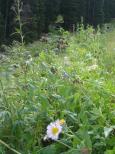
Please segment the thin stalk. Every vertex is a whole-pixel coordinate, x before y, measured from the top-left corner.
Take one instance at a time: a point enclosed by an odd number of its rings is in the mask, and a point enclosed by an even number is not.
[[[1,144],[7,148],[12,151],[16,154],[22,154],[16,150],[15,149],[10,147],[9,145],[4,142],[5,141],[0,140],[0,144]]]
[[[22,27],[21,15],[21,11],[20,10],[22,6],[20,6],[21,4],[21,0],[19,0],[17,1],[17,5],[18,13],[17,11],[19,19],[19,24],[20,34],[22,46],[24,43],[24,38],[23,34]]]

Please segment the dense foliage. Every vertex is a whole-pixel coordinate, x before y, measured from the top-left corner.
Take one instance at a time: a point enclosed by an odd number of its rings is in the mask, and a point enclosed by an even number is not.
[[[18,37],[16,36],[11,34],[15,32],[15,28],[17,24],[15,21],[16,16],[12,9],[15,5],[15,1],[19,1],[23,2],[23,4],[21,16],[23,22],[26,23],[23,27],[23,32],[25,35],[25,40],[28,42],[39,38],[40,34],[43,32],[48,32],[48,29],[49,25],[55,23],[57,17],[60,13],[63,16],[64,20],[64,28],[68,29],[72,31],[76,28],[76,24],[80,22],[81,21],[81,17],[83,17],[85,25],[86,24],[90,24],[95,26],[95,28],[98,24],[102,25],[104,21],[110,21],[110,19],[115,17],[115,12],[114,14],[115,6],[115,0],[31,0],[5,0],[0,0],[0,34],[2,33],[4,35],[0,35],[0,42],[5,42]]]
[[[0,154],[63,154],[115,154],[115,114],[114,110],[115,106],[114,102],[115,98],[114,92],[115,92],[114,80],[115,66],[114,58],[115,58],[114,48],[115,32],[105,34],[101,34],[99,30],[95,31],[92,27],[88,27],[85,31],[83,25],[77,28],[77,33],[72,34],[65,31],[62,28],[58,33],[50,34],[44,43],[43,40],[27,46],[21,46],[15,43],[13,47],[7,47],[7,55],[2,55],[0,69],[1,74],[0,83],[0,150]],[[48,140],[44,140],[44,138],[48,124],[58,119],[65,119],[65,124],[62,133],[57,141]]]

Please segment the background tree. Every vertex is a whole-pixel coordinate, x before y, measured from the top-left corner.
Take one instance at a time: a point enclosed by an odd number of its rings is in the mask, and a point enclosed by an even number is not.
[[[0,8],[1,12],[0,10],[2,16],[3,30],[4,28],[3,32],[4,30],[3,34],[4,34],[3,38],[4,36],[4,41],[5,39],[8,43],[10,35],[12,31],[13,19],[13,14],[11,10],[12,4],[13,4],[13,0],[7,0],[3,1],[5,0],[0,0]]]
[[[44,7],[45,3],[44,5],[45,0],[32,0],[34,1],[28,0],[22,0],[23,4],[22,3],[21,19],[22,24],[23,22],[22,31],[24,35],[24,41],[27,42],[31,42],[39,38],[40,35],[43,31],[44,27],[44,17],[45,19],[44,13],[45,15]],[[17,18],[16,16],[15,18]],[[15,26],[16,28],[16,25]],[[18,28],[18,25],[17,26]]]
[[[103,24],[104,20],[104,8],[103,10],[104,6],[104,0],[87,0],[87,14],[86,12],[87,16],[86,14],[87,23],[88,23],[96,27],[96,26],[100,24],[100,25]]]
[[[44,4],[45,0],[22,0],[23,4],[21,16],[21,18],[23,25],[23,29],[22,29],[24,36],[24,41],[27,42],[33,42],[33,41],[38,39],[44,28]]]
[[[74,25],[76,25],[79,21],[80,23],[81,17],[81,7],[80,9],[81,0],[62,0],[61,5],[61,13],[64,19],[64,26],[66,29],[70,29],[72,30]]]
[[[111,2],[107,0],[105,0],[104,3],[104,12],[105,16],[104,14],[104,20],[105,22],[109,22],[111,19],[110,9],[111,7]]]
[[[20,0],[23,2],[23,6],[22,10],[21,17],[24,23],[23,30],[25,37],[26,42],[31,42],[39,38],[42,33],[47,32],[48,32],[48,29],[49,25],[54,24],[58,15],[60,14],[63,16],[64,22],[64,28],[70,30],[74,30],[77,24],[77,23],[81,22],[81,17],[83,17],[84,21],[85,24],[89,24],[95,26],[93,27],[97,27],[97,25],[102,25],[104,21],[105,22],[109,22],[112,18],[115,18],[115,0]],[[11,35],[15,30],[16,25],[15,20],[15,15],[12,9],[12,8],[14,4],[14,0],[0,0],[0,34],[2,34],[0,37],[1,40],[6,42],[10,42],[14,39],[16,39],[16,37]]]
[[[110,3],[110,14],[111,18],[115,18],[115,0],[111,0]]]
[[[83,16],[84,24],[87,23],[87,1],[89,0],[81,0],[80,3],[80,15],[82,18]]]
[[[37,37],[36,35],[37,39],[42,32],[43,32],[45,24],[45,0],[34,0],[30,2],[32,10],[33,15],[32,19],[33,17],[32,21],[33,21],[36,33]]]
[[[44,28],[45,32],[48,32],[48,29],[49,25],[53,23],[53,21],[54,23],[60,11],[60,6],[61,0],[45,0],[45,30]]]
[[[94,0],[94,13],[93,24],[94,26],[101,25],[104,23],[104,0]]]
[[[3,16],[0,10],[0,45],[4,40],[4,23]]]

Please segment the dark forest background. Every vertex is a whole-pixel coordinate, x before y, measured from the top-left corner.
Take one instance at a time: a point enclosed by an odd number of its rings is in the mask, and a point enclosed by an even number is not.
[[[23,26],[23,31],[26,37],[25,38],[26,42],[30,42],[39,38],[42,33],[47,33],[49,30],[49,25],[55,25],[56,23],[57,16],[60,15],[63,17],[63,23],[58,23],[61,27],[62,25],[64,29],[71,30],[79,23],[81,22],[81,16],[83,19],[83,21],[85,25],[89,24],[95,26],[93,27],[97,27],[97,25],[101,25],[104,23],[108,22],[113,18],[115,18],[115,0],[22,0],[23,4],[22,6],[21,19],[25,24]],[[16,16],[14,12],[13,7],[15,7],[15,0],[0,0],[0,43],[5,43],[10,42],[14,39],[16,39],[14,35],[10,35],[15,32],[15,28],[18,26],[16,22]]]

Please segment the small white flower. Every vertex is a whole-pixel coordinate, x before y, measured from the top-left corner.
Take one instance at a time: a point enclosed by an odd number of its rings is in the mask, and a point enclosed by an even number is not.
[[[31,58],[25,62],[27,64],[25,65],[30,65],[32,63],[33,59]]]
[[[69,66],[70,66],[70,61],[68,57],[64,57],[64,65]]]
[[[95,64],[93,65],[88,67],[88,71],[92,71],[97,69],[98,67],[99,66]]]
[[[49,138],[53,140],[58,140],[59,136],[59,135],[62,131],[62,126],[60,125],[60,121],[58,120],[54,122],[49,124],[47,127],[47,138]]]
[[[48,139],[47,135],[45,135],[43,139],[45,141]]]

